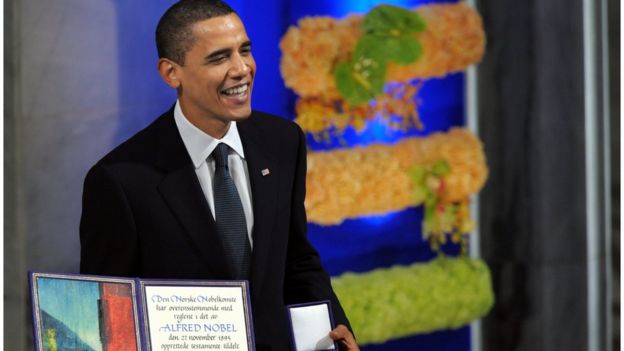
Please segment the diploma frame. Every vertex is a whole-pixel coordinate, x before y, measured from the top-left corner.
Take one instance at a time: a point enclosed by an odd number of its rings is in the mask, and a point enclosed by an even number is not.
[[[190,318],[203,327],[202,332],[205,338],[212,337],[213,343],[220,343],[223,349],[226,343],[237,343],[241,350],[256,351],[250,300],[249,285],[247,281],[149,279],[36,272],[29,272],[29,283],[31,295],[34,337],[36,351],[43,351],[57,349],[119,349],[137,351],[161,351],[151,346],[150,323],[181,323],[172,319],[173,314],[162,314],[154,321],[149,318],[150,305],[146,299],[146,290],[153,287],[155,291],[167,291],[173,294],[193,292],[211,295],[215,309],[211,316],[215,318],[209,321],[198,315]],[[184,310],[184,303],[174,301],[164,306],[179,310]],[[210,343],[207,339],[196,337],[191,343],[202,345]],[[236,324],[227,324],[228,317],[237,320]],[[223,326],[232,328],[224,331]],[[222,335],[225,341],[219,341]],[[206,327],[213,327],[209,331]]]
[[[250,297],[248,281],[235,281],[221,280],[199,281],[182,280],[154,279],[142,279],[138,281],[140,299],[139,299],[144,310],[142,323],[143,329],[142,331],[145,339],[145,346],[146,351],[157,351],[152,348],[152,337],[150,333],[150,320],[147,305],[148,307],[147,295],[146,291],[148,287],[187,287],[200,288],[209,291],[213,288],[223,289],[223,288],[239,290],[242,298],[241,305],[244,316],[243,317],[245,325],[246,341],[247,350],[255,351],[255,342],[253,328],[253,322],[250,304]]]

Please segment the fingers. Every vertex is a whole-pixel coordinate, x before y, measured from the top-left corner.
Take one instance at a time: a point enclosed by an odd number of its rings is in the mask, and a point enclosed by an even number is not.
[[[346,350],[353,351],[359,351],[359,348],[351,331],[344,325],[340,324],[335,329],[330,332],[329,337],[341,344]]]

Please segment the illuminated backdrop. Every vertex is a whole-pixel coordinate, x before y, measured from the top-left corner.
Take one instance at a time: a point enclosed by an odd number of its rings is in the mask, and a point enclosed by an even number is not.
[[[375,268],[430,260],[435,256],[421,235],[422,206],[382,215],[348,220],[339,225],[329,226],[309,225],[309,238],[320,252],[324,265],[333,277],[348,271],[365,272]],[[242,18],[253,43],[253,50],[258,68],[253,96],[253,108],[293,119],[296,95],[285,87],[279,71],[280,53],[278,43],[290,25],[295,25],[299,19],[305,16],[322,15],[340,18],[352,13],[365,13],[383,1],[329,1],[299,2],[282,0],[259,2],[238,0],[229,2]],[[169,5],[170,1],[159,1],[138,7],[134,2],[116,1],[118,16],[118,31],[120,76],[119,97],[122,108],[116,141],[121,142],[171,106],[175,97],[173,92],[159,80],[155,68],[156,54],[152,34],[159,17]],[[447,131],[450,127],[464,125],[464,73],[453,73],[444,78],[427,80],[418,93],[419,114],[425,128],[421,130],[397,131],[389,128],[381,122],[370,123],[364,133],[359,134],[347,129],[341,140],[334,138],[328,143],[308,138],[310,151],[326,150],[355,145],[363,146],[374,142],[393,143],[406,136],[425,135],[438,131]],[[392,341],[382,345],[365,347],[366,350],[470,350],[469,326],[456,330],[441,331]],[[448,3],[457,1],[384,1],[384,3],[407,7],[430,3]],[[444,248],[446,253],[455,254],[459,248],[451,245]],[[150,19],[135,20],[139,14]],[[136,101],[151,101],[147,105]]]

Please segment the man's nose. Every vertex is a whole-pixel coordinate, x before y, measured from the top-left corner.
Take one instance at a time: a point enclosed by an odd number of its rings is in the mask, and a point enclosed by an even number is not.
[[[250,67],[244,58],[240,55],[234,55],[232,58],[232,65],[229,72],[231,76],[236,77],[240,77],[248,74],[251,68]]]

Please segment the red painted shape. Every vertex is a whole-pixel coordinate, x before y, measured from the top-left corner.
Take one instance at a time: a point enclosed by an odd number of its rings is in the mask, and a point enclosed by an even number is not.
[[[134,321],[134,315],[130,285],[119,283],[101,283],[101,297],[104,328],[103,349],[106,351],[117,351],[121,350],[128,351],[136,351],[136,333]]]

